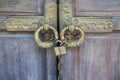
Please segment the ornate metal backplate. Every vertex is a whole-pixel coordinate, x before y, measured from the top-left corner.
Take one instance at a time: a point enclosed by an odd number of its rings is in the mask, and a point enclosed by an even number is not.
[[[113,23],[112,18],[108,17],[74,17],[74,12],[73,5],[71,3],[67,3],[65,2],[63,3],[62,3],[59,5],[60,9],[59,8],[60,16],[59,14],[60,18],[60,21],[59,19],[60,23],[60,26],[63,26],[62,28],[66,27],[65,26],[66,24],[68,26],[72,24],[73,25],[78,26],[83,29],[84,32],[111,32],[113,29]]]
[[[5,24],[6,22],[6,29],[9,31],[34,31],[38,28],[37,23],[40,21],[38,20],[42,17],[9,17],[8,19],[7,17]]]
[[[113,29],[113,22],[111,18],[99,17],[83,17],[85,18],[81,17],[75,17],[75,25],[77,25],[82,28],[84,32],[111,32]]]
[[[57,7],[56,3],[46,3],[45,6],[45,12],[44,10],[45,13],[44,14],[46,15],[42,16],[20,16],[14,17],[16,16],[8,17],[7,17],[5,22],[6,26],[6,29],[9,31],[34,31],[38,28],[37,23],[38,23],[40,19],[45,18],[46,18],[50,19],[54,26],[58,25],[57,24]]]
[[[65,24],[70,22],[68,21],[71,21],[71,24],[78,26],[83,29],[84,32],[111,32],[113,29],[113,23],[112,18],[106,17],[74,17],[74,12],[73,5],[70,3],[66,3],[62,2],[64,3],[59,4],[59,8],[60,16],[59,14],[60,21],[59,19],[60,23],[59,21],[60,25],[60,28],[66,27],[63,25],[67,25]],[[24,17],[26,16],[20,17],[8,17],[5,22],[6,26],[6,29],[9,31],[35,31],[38,27],[36,23],[38,23],[40,19],[45,17],[49,18],[53,23],[55,27],[57,24],[57,5],[54,3],[47,3],[45,6],[45,15],[40,17],[40,16],[33,17],[29,16],[31,17],[28,16]]]

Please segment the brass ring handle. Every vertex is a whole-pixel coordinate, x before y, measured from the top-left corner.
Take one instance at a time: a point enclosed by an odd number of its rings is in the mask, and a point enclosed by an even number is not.
[[[54,44],[54,42],[48,41],[42,41],[39,37],[39,35],[40,31],[45,29],[46,25],[45,27],[43,26],[42,26],[38,28],[35,32],[34,36],[35,40],[39,47],[44,48],[49,48],[53,46]],[[54,27],[50,26],[47,28],[53,30],[55,37],[55,39],[58,39],[58,33]]]
[[[70,26],[68,26],[64,28],[61,32],[60,36],[61,40],[63,40],[64,42],[65,38],[65,31],[69,29],[69,30],[74,31],[72,30],[76,30],[80,31],[80,35],[81,35],[78,40],[74,40],[70,42],[67,44],[65,45],[68,47],[76,47],[80,45],[80,43],[81,45],[84,40],[85,35],[83,30],[79,27],[76,27],[73,25]]]

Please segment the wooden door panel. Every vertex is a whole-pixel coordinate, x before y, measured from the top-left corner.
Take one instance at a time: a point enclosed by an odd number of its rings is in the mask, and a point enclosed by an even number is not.
[[[43,13],[44,4],[43,0],[0,0],[0,15],[39,15]]]
[[[120,16],[118,17],[113,17],[114,30],[118,30],[116,31],[120,30]]]
[[[48,52],[43,49],[39,48],[36,44],[34,40],[33,33],[32,34],[30,33],[20,34],[22,33],[12,33],[0,32],[0,80],[56,80],[56,77],[55,77],[57,73],[56,72],[56,59],[54,53],[53,55],[53,50],[49,50],[49,52]]]
[[[108,16],[112,18],[113,19],[114,29],[112,32],[108,33],[85,33],[85,39],[84,43],[79,46],[80,47],[72,48],[68,48],[67,51],[67,55],[63,56],[62,61],[62,74],[63,80],[120,80],[120,54],[120,14],[120,0],[64,0],[71,3],[73,3],[74,13],[75,17],[92,17],[103,17]],[[63,29],[63,28],[64,27],[60,28]]]
[[[34,40],[34,32],[12,32],[6,31],[5,25],[5,21],[6,17],[14,15],[12,16],[44,16],[44,4],[48,2],[52,2],[56,3],[56,0],[0,0],[0,80],[56,80],[57,75],[57,71],[56,64],[57,66],[56,57],[53,49],[43,49],[38,47]]]
[[[69,50],[67,55],[63,57],[62,61],[63,63],[63,80],[120,80],[120,62],[120,44],[120,33],[111,33],[107,34],[87,34],[85,40],[85,41],[80,47],[72,49]]]
[[[120,16],[120,0],[74,0],[75,4],[75,13],[76,15],[87,16]]]

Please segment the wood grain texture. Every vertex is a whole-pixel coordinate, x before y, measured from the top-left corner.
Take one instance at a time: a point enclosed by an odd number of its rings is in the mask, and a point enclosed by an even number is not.
[[[73,0],[75,4],[74,7],[75,5],[75,15],[80,16],[120,16],[120,0]]]
[[[56,80],[56,74],[57,76],[56,69],[56,58],[54,53],[53,50],[45,51],[47,50],[39,48],[37,44],[36,44],[34,40],[33,33],[12,33],[0,32],[0,80]]]
[[[72,3],[72,0],[59,0],[59,3],[68,2],[68,3]]]
[[[120,80],[120,30],[120,8],[120,0],[72,0],[74,4],[74,6],[75,12],[74,10],[75,16],[109,16],[113,17],[114,27],[114,31],[110,33],[104,33],[100,34],[94,33],[86,33],[85,41],[84,42],[81,46],[74,48],[68,48],[67,51],[67,55],[63,56],[62,61],[63,66],[62,69],[62,76],[63,80]],[[71,2],[71,0],[68,1]]]
[[[85,40],[85,42],[79,47],[73,49],[69,49],[67,55],[63,57],[62,61],[63,63],[63,80],[120,80],[120,33],[111,33],[107,34],[87,34]]]
[[[44,2],[52,2],[56,3],[56,0],[18,0],[0,0],[0,16],[1,14],[0,21],[0,80],[56,80],[57,76],[57,69],[56,64],[57,66],[56,57],[53,49],[49,49],[49,50],[39,48],[37,44],[35,43],[34,38],[34,32],[9,32],[5,30],[5,20],[7,16],[15,15],[13,16],[21,15],[25,16],[26,15],[42,15],[43,17],[44,6]]]
[[[42,15],[43,11],[43,5],[44,7],[43,3],[44,4],[43,1],[44,0],[0,0],[0,15]]]

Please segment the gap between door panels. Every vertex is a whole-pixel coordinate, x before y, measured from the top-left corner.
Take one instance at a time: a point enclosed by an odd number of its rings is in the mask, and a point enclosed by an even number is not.
[[[57,0],[57,30],[59,34],[60,31],[59,27],[60,29],[59,24],[59,5],[58,7],[59,3],[59,0]],[[57,58],[57,66],[56,64],[57,68],[57,80],[58,78],[59,73],[58,66],[59,62],[59,58],[57,56],[56,60]],[[60,38],[60,37],[59,36],[59,38]]]
[[[57,4],[57,29],[58,33],[60,33],[60,29],[59,22],[59,0],[56,0]],[[57,68],[57,80],[58,80],[59,76],[59,68],[58,70],[59,64],[59,57],[57,55],[57,66],[56,64]],[[60,36],[59,34],[59,38],[60,40]]]

